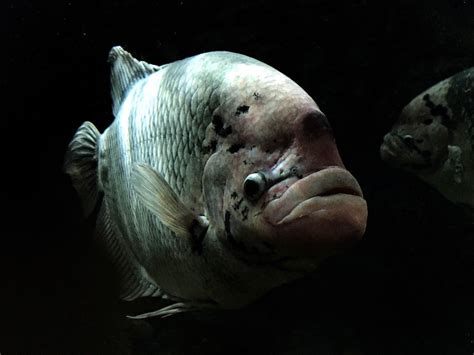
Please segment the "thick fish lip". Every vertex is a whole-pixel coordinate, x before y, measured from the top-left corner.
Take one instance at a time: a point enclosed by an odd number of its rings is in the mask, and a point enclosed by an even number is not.
[[[428,161],[424,161],[418,150],[411,149],[404,143],[401,136],[395,132],[396,133],[390,132],[384,136],[383,142],[380,147],[380,156],[383,161],[394,167],[407,169],[414,171],[419,171],[423,170],[427,171],[433,168],[432,164]]]
[[[328,167],[293,183],[283,193],[280,197],[269,202],[263,212],[263,219],[268,232],[261,235],[268,244],[273,246],[278,253],[283,255],[300,257],[323,258],[353,246],[365,233],[368,212],[367,205],[357,180],[346,170],[340,167]]]
[[[336,202],[342,199],[363,199],[363,193],[356,179],[345,169],[338,167],[329,167],[311,174],[308,176],[289,185],[287,189],[280,197],[269,202],[265,208],[263,214],[265,219],[270,223],[274,225],[279,225],[287,223],[317,211],[318,209],[327,207],[329,202]]]
[[[380,155],[383,160],[389,162],[394,163],[398,160],[399,152],[406,150],[406,149],[402,140],[397,134],[387,133],[384,137],[383,142],[380,147]]]

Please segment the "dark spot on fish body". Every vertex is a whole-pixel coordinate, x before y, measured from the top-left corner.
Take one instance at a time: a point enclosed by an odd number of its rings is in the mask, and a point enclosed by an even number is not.
[[[243,201],[243,198],[240,199],[240,200],[233,205],[234,210],[237,211],[240,209],[240,206]]]
[[[211,151],[212,153],[216,151],[217,144],[217,140],[212,140],[211,143],[211,147],[210,145]]]
[[[248,252],[248,250],[245,245],[241,242],[238,242],[234,237],[231,232],[230,219],[230,212],[226,210],[224,220],[226,237],[229,242],[232,246],[236,247],[246,253]]]
[[[238,194],[234,191],[231,195],[232,200],[233,199],[236,199],[238,196]]]
[[[241,212],[243,219],[242,217],[242,221],[244,221],[248,219],[248,214],[249,210],[248,206],[245,206]]]
[[[239,116],[247,113],[248,112],[250,107],[246,105],[242,105],[238,107],[237,108],[235,114],[235,116]]]
[[[214,126],[214,128],[216,132],[222,130],[224,126],[223,120],[221,116],[216,115],[214,116],[213,117],[212,122]]]
[[[216,134],[224,138],[228,136],[228,135],[232,133],[232,126],[224,127],[224,123],[222,117],[217,115],[214,115],[212,121]]]
[[[244,144],[238,143],[237,144],[233,144],[226,150],[229,152],[233,154],[234,153],[238,152],[239,150],[244,148],[245,146]]]
[[[262,99],[262,97],[260,93],[259,92],[255,92],[254,91],[253,96],[256,102],[257,101],[258,101]]]
[[[217,147],[217,140],[211,140],[210,144],[208,145],[203,146],[202,150],[204,154],[211,154],[215,152]]]
[[[425,102],[426,108],[427,106],[430,110],[430,114],[433,116],[440,116],[442,120],[442,124],[447,127],[450,128],[454,128],[456,124],[456,123],[452,121],[448,113],[448,108],[440,104],[436,105],[432,100],[431,102],[430,95],[426,94],[422,97]]]

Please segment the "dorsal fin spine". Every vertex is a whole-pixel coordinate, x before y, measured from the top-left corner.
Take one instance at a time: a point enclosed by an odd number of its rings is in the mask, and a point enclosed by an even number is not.
[[[112,98],[113,114],[116,115],[128,92],[134,84],[161,69],[159,66],[149,64],[143,61],[139,61],[131,56],[132,55],[119,46],[114,46],[109,53],[108,61],[111,66],[111,94]]]

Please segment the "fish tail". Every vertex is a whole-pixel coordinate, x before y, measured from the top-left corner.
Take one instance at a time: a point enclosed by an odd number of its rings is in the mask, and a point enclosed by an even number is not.
[[[81,199],[84,213],[87,216],[92,213],[98,201],[98,179],[97,174],[98,160],[97,147],[100,133],[96,127],[90,122],[86,121],[77,130],[72,140],[69,144],[64,163],[64,172],[70,176],[74,187],[78,193]]]

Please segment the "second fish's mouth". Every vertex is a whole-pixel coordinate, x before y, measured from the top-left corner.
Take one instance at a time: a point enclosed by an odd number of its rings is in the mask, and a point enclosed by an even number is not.
[[[424,170],[432,168],[432,153],[428,150],[423,150],[416,145],[413,141],[413,137],[408,134],[404,136],[396,133],[389,133],[384,136],[384,140],[380,147],[380,155],[382,160],[395,167],[403,168],[411,170]]]
[[[329,167],[311,174],[298,181],[291,180],[287,182],[287,187],[280,197],[274,199],[266,205],[264,213],[265,218],[273,225],[278,225],[285,224],[312,213],[320,209],[329,208],[343,200],[352,199],[363,199],[363,193],[356,179],[345,169],[338,167]]]

